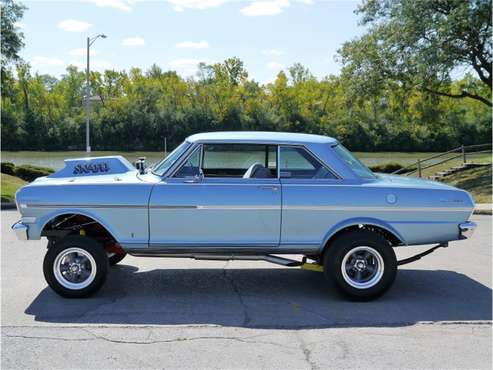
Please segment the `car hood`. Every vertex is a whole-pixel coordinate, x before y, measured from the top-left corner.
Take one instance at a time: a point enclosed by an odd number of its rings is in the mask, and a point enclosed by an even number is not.
[[[46,177],[40,177],[30,184],[31,186],[44,185],[81,184],[125,183],[132,183],[141,181],[138,177],[138,172],[134,166],[127,160],[121,156],[106,156],[104,157],[80,158],[64,160],[66,166],[62,169]]]
[[[53,178],[49,176],[45,177],[40,177],[25,186],[71,185],[86,185],[113,184],[137,183],[142,182],[138,175],[138,171],[134,170],[121,174],[101,175],[97,175],[78,177],[74,176],[68,177]]]

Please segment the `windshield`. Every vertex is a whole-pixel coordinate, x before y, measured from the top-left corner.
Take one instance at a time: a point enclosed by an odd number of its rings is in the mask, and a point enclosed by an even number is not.
[[[191,144],[185,141],[177,147],[168,155],[152,169],[152,173],[159,176],[162,176],[173,164],[189,147]]]
[[[376,177],[368,167],[367,167],[355,157],[354,157],[350,151],[346,149],[342,144],[336,144],[333,148],[337,154],[345,163],[349,165],[354,172],[360,177],[365,178],[370,178],[372,179]]]

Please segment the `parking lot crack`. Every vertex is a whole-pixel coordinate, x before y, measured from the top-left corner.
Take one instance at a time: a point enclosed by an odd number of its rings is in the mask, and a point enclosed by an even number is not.
[[[243,310],[244,320],[242,324],[244,327],[248,327],[251,323],[251,319],[248,308],[240,289],[234,279],[231,273],[228,273],[229,270],[227,268],[229,264],[229,260],[227,262],[223,268],[223,275],[226,281],[228,281],[233,291],[236,295],[240,304],[241,305]]]
[[[305,360],[311,370],[316,370],[319,368],[313,360],[311,351],[306,343],[302,337],[299,333],[296,333],[296,336],[300,345],[300,348],[303,354]]]
[[[54,337],[43,336],[25,335],[19,335],[3,334],[5,337],[10,338],[32,339],[35,340],[52,340],[70,342],[77,342],[92,341],[96,338],[91,337],[91,338],[76,338]]]
[[[22,334],[3,334],[7,338],[15,338],[37,340],[44,340],[70,342],[84,342],[97,340],[101,340],[107,342],[119,344],[149,345],[163,343],[175,343],[208,340],[220,340],[233,341],[250,344],[266,344],[291,349],[281,344],[269,341],[255,340],[251,337],[243,338],[231,336],[207,336],[185,337],[181,337],[169,339],[159,339],[149,340],[152,332],[149,332],[145,340],[141,341],[133,340],[109,338],[103,335],[97,334],[90,330],[82,328],[82,330],[91,337],[74,338],[74,337],[69,338],[65,337],[28,335]]]

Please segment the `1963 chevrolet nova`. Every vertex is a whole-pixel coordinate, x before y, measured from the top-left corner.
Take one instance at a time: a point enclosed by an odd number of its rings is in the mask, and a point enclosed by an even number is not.
[[[394,282],[398,265],[416,260],[450,241],[470,237],[476,225],[468,220],[474,208],[474,201],[467,192],[439,183],[414,178],[374,174],[335,139],[317,135],[261,132],[217,132],[190,136],[161,162],[147,170],[142,160],[134,167],[121,156],[74,159],[66,160],[65,168],[47,177],[39,178],[16,193],[16,203],[23,218],[12,227],[21,239],[48,238],[48,247],[43,266],[46,280],[55,291],[65,297],[85,297],[98,290],[104,283],[109,266],[118,263],[128,254],[139,256],[258,260],[323,271],[327,279],[349,298],[364,300],[374,298],[385,292]],[[393,247],[437,243],[431,250],[398,262]],[[286,258],[282,254],[304,255],[302,262]]]

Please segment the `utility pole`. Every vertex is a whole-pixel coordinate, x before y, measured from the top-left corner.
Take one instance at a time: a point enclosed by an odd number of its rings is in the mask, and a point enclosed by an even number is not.
[[[86,79],[86,91],[85,98],[86,96],[85,102],[86,108],[85,106],[86,112],[86,151],[89,156],[91,151],[90,142],[90,103],[89,99],[90,95],[90,39],[91,38],[87,37],[87,56]]]
[[[92,38],[87,37],[87,56],[86,79],[85,99],[86,121],[86,152],[89,156],[91,151],[90,140],[90,47],[99,37],[106,38],[107,36],[103,34],[100,34]]]

